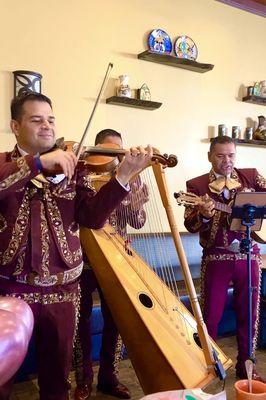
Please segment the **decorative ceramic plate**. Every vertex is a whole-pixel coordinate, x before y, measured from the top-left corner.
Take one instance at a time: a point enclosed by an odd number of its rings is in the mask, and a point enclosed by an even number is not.
[[[196,60],[198,53],[197,47],[194,41],[189,37],[185,35],[181,35],[183,36],[178,36],[175,42],[175,48],[174,48],[176,56],[179,58],[184,58],[192,60]]]
[[[172,43],[170,38],[166,32],[160,29],[155,29],[149,34],[148,39],[148,44],[149,48],[151,51],[163,54],[163,53],[170,54],[172,50]]]

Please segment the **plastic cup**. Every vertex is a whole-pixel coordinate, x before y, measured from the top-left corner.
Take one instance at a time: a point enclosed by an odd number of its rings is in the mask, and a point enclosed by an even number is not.
[[[251,381],[252,385],[252,393],[249,393],[248,382],[248,380],[240,380],[235,383],[236,396],[236,400],[266,400],[266,384],[262,383],[263,382],[253,380]]]

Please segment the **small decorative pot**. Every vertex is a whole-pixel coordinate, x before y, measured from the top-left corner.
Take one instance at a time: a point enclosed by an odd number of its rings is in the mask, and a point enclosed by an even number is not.
[[[117,96],[126,97],[131,97],[131,90],[129,86],[129,76],[127,75],[122,75],[120,76],[119,77],[119,85],[117,89]]]

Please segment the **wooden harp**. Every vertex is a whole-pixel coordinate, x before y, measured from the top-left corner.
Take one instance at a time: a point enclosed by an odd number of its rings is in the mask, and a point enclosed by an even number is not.
[[[108,223],[102,230],[92,230],[82,227],[80,234],[83,247],[89,258],[97,278],[126,347],[131,361],[143,390],[145,394],[185,388],[204,388],[217,377],[215,369],[215,358],[219,359],[223,370],[227,369],[233,364],[209,337],[202,317],[195,290],[182,244],[171,206],[167,189],[164,171],[160,164],[154,164],[152,168],[154,173],[151,184],[153,191],[157,185],[159,194],[154,194],[156,205],[160,196],[162,204],[162,210],[154,212],[158,216],[165,211],[180,262],[194,315],[189,312],[179,299],[171,286],[164,281],[170,281],[171,267],[167,274],[166,279],[158,276],[152,267],[152,262],[148,264],[134,249],[133,245],[125,245],[125,241]],[[196,339],[197,334],[200,339],[200,344]],[[148,247],[145,253],[150,253]],[[146,232],[140,234],[147,236]],[[153,228],[156,233],[158,228]]]

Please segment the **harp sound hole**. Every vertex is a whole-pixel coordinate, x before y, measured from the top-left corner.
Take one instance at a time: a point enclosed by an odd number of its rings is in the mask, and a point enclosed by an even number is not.
[[[142,294],[139,294],[139,299],[141,303],[144,307],[149,308],[149,309],[153,307],[153,303],[150,297],[144,293],[140,293]]]

